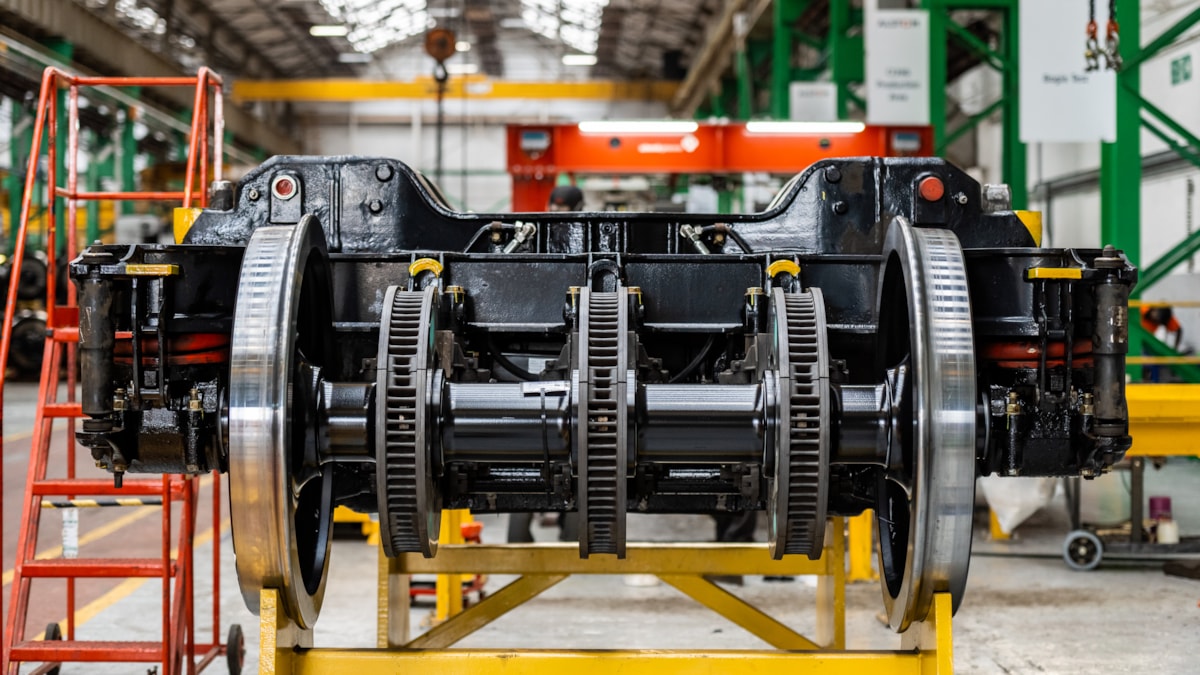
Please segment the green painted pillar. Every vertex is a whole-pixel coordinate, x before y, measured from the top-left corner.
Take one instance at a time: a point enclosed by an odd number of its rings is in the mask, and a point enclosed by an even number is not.
[[[1134,265],[1140,265],[1140,228],[1141,178],[1140,107],[1137,97],[1140,90],[1140,63],[1117,73],[1116,102],[1116,142],[1101,144],[1101,245],[1112,245],[1122,250]],[[1117,4],[1121,33],[1121,54],[1124,62],[1132,62],[1140,50],[1140,27],[1139,2],[1135,0],[1118,0]]]
[[[947,46],[948,34],[945,22],[951,20],[948,16],[948,8],[945,0],[922,0],[922,7],[929,10],[930,54],[930,121],[933,133],[933,147],[938,148],[942,147],[947,133],[946,127],[947,123],[945,92],[947,84]]]
[[[1008,62],[1002,73],[1002,80],[1004,103],[1003,120],[1002,179],[1011,189],[1013,209],[1028,209],[1027,153],[1025,144],[1020,139],[1019,54],[1019,2],[1012,0],[1004,13],[1002,28],[1003,52]]]
[[[8,229],[7,244],[7,251],[14,251],[19,222],[24,185],[33,138],[33,116],[25,108],[23,102],[13,99],[12,104],[12,119],[10,141],[10,159],[11,169],[9,177],[9,194],[10,222],[5,224]]]
[[[1138,99],[1140,88],[1140,65],[1134,62],[1141,50],[1140,0],[1116,0],[1121,37],[1120,52],[1124,63],[1135,63],[1117,74],[1116,99],[1116,142],[1102,144],[1100,189],[1101,205],[1101,245],[1111,245],[1123,251],[1134,266],[1140,266],[1141,233],[1140,222],[1142,172],[1140,106]],[[1129,336],[1129,355],[1143,354],[1143,337],[1141,331],[1131,330]],[[1129,365],[1126,373],[1139,380],[1143,368]],[[1140,297],[1136,286],[1131,296]]]
[[[748,55],[744,40],[738,46],[734,53],[735,67],[735,72],[737,83],[737,98],[738,102],[737,119],[742,120],[747,120],[751,118],[753,111],[753,84]]]
[[[67,186],[67,161],[69,136],[67,114],[67,91],[59,89],[55,103],[59,130],[56,146],[56,186]],[[56,252],[60,257],[66,254],[69,233],[74,232],[75,223],[67,223],[65,205],[63,201],[52,198],[51,204],[54,209],[56,226],[55,230]],[[51,39],[44,44],[64,63],[72,62],[74,51],[73,44],[65,40]]]
[[[849,107],[854,98],[849,86],[851,83],[864,81],[865,73],[865,51],[862,31],[855,35],[850,35],[850,29],[856,25],[862,26],[862,10],[855,11],[848,0],[835,0],[830,3],[830,24],[827,44],[829,53],[830,75],[837,88],[837,111],[839,119],[849,119]]]
[[[137,145],[134,133],[135,124],[132,109],[126,109],[125,114],[125,119],[120,130],[120,154],[119,158],[121,191],[126,192],[131,192],[137,189],[137,185],[135,173],[135,160],[137,152]],[[120,214],[128,215],[135,213],[135,203],[126,199],[120,203]],[[140,88],[133,87],[124,91],[135,98],[140,96]]]
[[[85,177],[87,190],[95,192],[102,191],[102,179],[113,177],[115,170],[115,152],[111,142],[89,131],[87,137],[88,141],[87,145],[89,153],[89,165]],[[93,242],[102,238],[100,223],[101,202],[97,200],[91,200],[86,203],[86,243],[90,245]]]
[[[772,59],[770,112],[773,119],[788,119],[790,115],[790,95],[789,90],[792,79],[791,64],[794,51],[794,39],[795,23],[804,7],[809,4],[808,0],[774,0],[773,5],[773,32],[771,46]]]

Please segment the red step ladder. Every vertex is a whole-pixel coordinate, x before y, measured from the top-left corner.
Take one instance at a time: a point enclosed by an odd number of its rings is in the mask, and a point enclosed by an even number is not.
[[[75,420],[83,415],[76,399],[78,322],[75,286],[69,285],[66,305],[58,305],[54,205],[65,199],[69,237],[66,248],[69,259],[78,254],[75,229],[79,201],[96,200],[172,201],[187,207],[207,205],[206,190],[193,187],[209,183],[210,145],[214,180],[221,177],[223,121],[222,78],[203,67],[195,77],[147,78],[78,76],[54,67],[45,70],[41,86],[6,305],[0,349],[0,364],[7,364],[20,270],[25,251],[43,137],[47,138],[46,254],[48,258],[46,340],[7,621],[0,620],[3,631],[0,673],[16,674],[23,661],[43,664],[33,672],[49,672],[62,662],[140,662],[161,664],[162,674],[195,673],[228,652],[220,636],[220,475],[212,476],[213,586],[212,640],[206,644],[195,642],[195,625],[193,548],[200,482],[193,477],[175,476],[129,479],[116,488],[112,476],[98,471],[94,477],[76,477]],[[79,90],[90,87],[190,87],[195,89],[184,190],[177,192],[85,192],[78,190]],[[143,558],[36,558],[42,508],[102,504],[161,506],[161,555]],[[76,640],[76,580],[81,578],[130,579],[162,579],[161,641]],[[45,639],[29,640],[26,631],[33,579],[64,578],[66,585],[66,639],[52,623]],[[58,186],[59,97],[66,88],[67,132],[66,187]],[[65,419],[65,455],[51,455],[55,421]],[[3,451],[3,400],[6,369],[0,367],[0,456]],[[233,646],[229,662],[241,664],[241,644]],[[174,515],[178,517],[177,550],[172,553]],[[65,400],[60,399],[60,376],[66,370]],[[62,476],[50,477],[48,468],[66,467]],[[128,331],[116,339],[133,339]],[[76,501],[84,497],[101,500]]]

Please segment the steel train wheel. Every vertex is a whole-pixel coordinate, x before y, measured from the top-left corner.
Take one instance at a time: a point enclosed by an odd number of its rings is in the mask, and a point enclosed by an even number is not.
[[[260,589],[273,588],[280,592],[287,615],[303,627],[312,627],[320,610],[325,585],[332,526],[332,471],[322,466],[321,453],[326,444],[320,381],[323,366],[332,364],[333,337],[330,274],[321,227],[314,217],[306,216],[295,226],[265,226],[254,231],[243,257],[230,347],[229,440],[230,513],[239,582],[248,607],[257,614]]]
[[[407,291],[393,285],[387,289],[383,307],[377,363],[378,370],[375,423],[377,484],[382,541],[386,554],[391,557],[407,552],[419,552],[430,558],[436,554],[441,528],[441,500],[429,451],[429,424],[427,406],[432,394],[437,297],[434,287],[420,291]]]
[[[886,261],[880,285],[880,360],[878,376],[888,381],[901,406],[894,432],[900,438],[882,475],[876,511],[879,537],[879,568],[886,611],[891,627],[899,632],[928,615],[934,592],[949,592],[956,610],[965,586],[970,555],[976,448],[976,376],[969,295],[961,248],[954,234],[944,229],[917,229],[898,218],[888,230],[884,250]]]

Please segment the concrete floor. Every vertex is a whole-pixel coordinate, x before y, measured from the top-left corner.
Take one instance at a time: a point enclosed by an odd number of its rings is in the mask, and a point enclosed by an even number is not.
[[[1072,572],[1061,562],[1061,543],[1068,528],[1064,505],[1059,499],[1019,527],[1014,542],[987,541],[985,512],[980,510],[967,595],[954,623],[955,667],[960,673],[1200,673],[1195,656],[1196,637],[1200,634],[1200,582],[1164,576],[1160,564],[1110,563],[1093,572]],[[766,644],[665,585],[628,586],[620,576],[572,577],[468,638],[459,646],[481,648],[568,648],[760,649]],[[317,646],[366,647],[374,645],[375,549],[356,539],[335,541],[325,605],[316,633]],[[121,584],[99,582],[79,588],[80,639],[158,639],[161,584],[152,581]],[[19,386],[9,391],[4,464],[4,568],[11,568],[28,442],[22,435],[29,428],[32,388]],[[782,584],[748,576],[745,587],[730,589],[804,634],[812,632],[815,580],[803,577]],[[160,523],[156,516],[132,520],[121,514],[85,512],[81,517],[81,535],[107,525],[107,534],[84,547],[85,555],[128,555],[132,546],[158,546]],[[1200,462],[1173,459],[1163,471],[1148,471],[1146,494],[1170,494],[1184,534],[1200,534]],[[876,619],[882,607],[877,583],[851,585],[847,590],[847,635],[850,648],[892,649],[900,640]],[[218,537],[221,555],[221,635],[235,622],[246,628],[248,671],[253,673],[258,644],[257,617],[246,610],[237,587],[228,528]],[[629,519],[630,540],[711,540],[712,520],[699,516],[634,516]],[[211,542],[198,545],[196,589],[199,640],[211,638]],[[1128,509],[1120,475],[1085,487],[1085,510],[1108,517]],[[63,615],[61,591],[35,589],[29,635]],[[64,665],[62,673],[146,673],[145,665]],[[485,542],[504,539],[506,516],[482,516]],[[57,544],[59,520],[47,517],[39,551]],[[416,606],[410,624],[418,631],[433,607]],[[206,514],[196,526],[200,540],[211,535],[211,520]],[[535,527],[536,539],[554,540],[556,529]],[[491,577],[487,588],[494,592],[512,578]],[[205,672],[227,672],[223,661]]]

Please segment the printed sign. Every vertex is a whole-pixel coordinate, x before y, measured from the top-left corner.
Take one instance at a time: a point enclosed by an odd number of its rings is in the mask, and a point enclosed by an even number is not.
[[[878,0],[869,0],[865,4],[865,69],[867,109],[867,121],[872,124],[903,124],[924,125],[930,122],[930,93],[929,84],[930,62],[930,43],[928,10],[878,9]]]
[[[838,121],[837,104],[837,87],[835,83],[829,82],[806,82],[797,81],[789,83],[790,119],[798,121],[827,122]]]
[[[1034,0],[1021,0],[1019,10],[1019,53],[1020,137],[1023,142],[1090,142],[1115,140],[1115,74],[1110,70],[1085,71],[1085,28],[1088,22],[1087,2],[1049,2]],[[1097,16],[1102,26],[1106,16]]]

